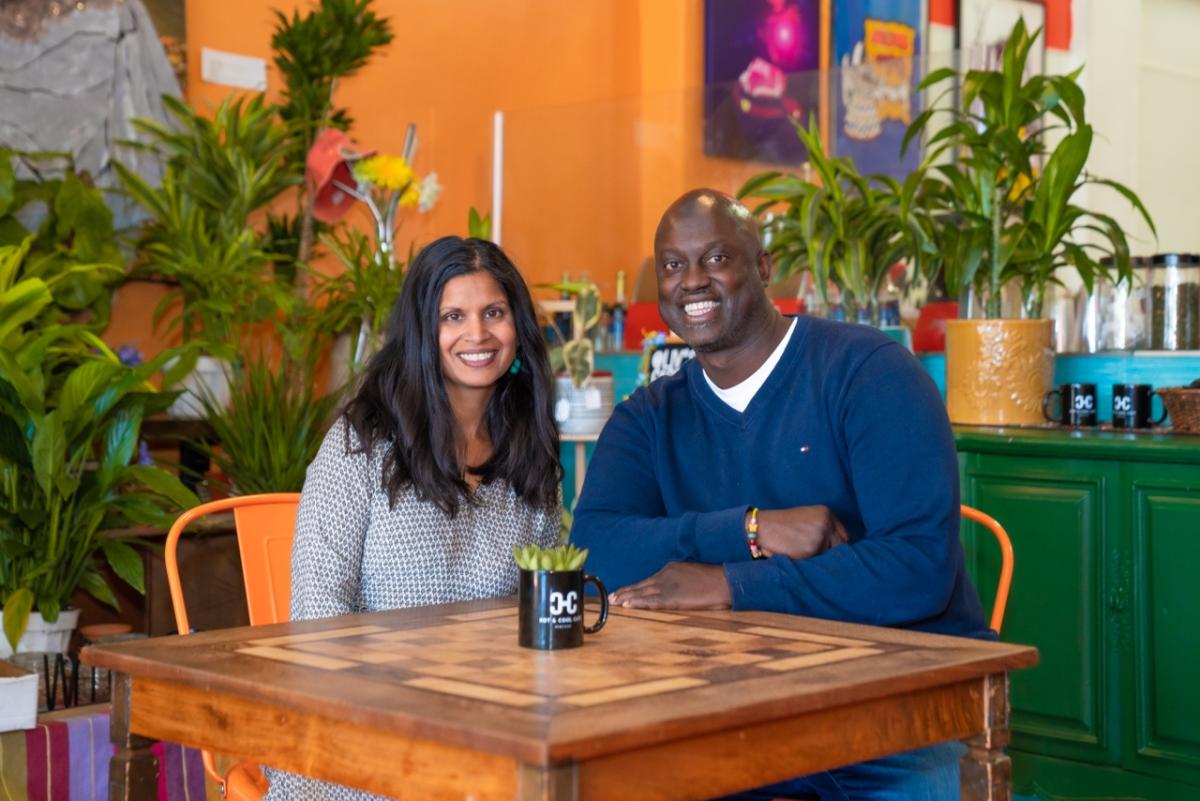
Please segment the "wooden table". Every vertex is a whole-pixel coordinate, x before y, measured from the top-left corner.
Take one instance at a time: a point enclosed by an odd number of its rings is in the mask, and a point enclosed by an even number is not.
[[[85,649],[83,660],[114,671],[112,738],[117,750],[112,762],[110,799],[152,798],[156,768],[147,737],[247,756],[288,770],[406,799],[542,800],[585,799],[700,799],[955,738],[966,739],[970,751],[963,761],[963,799],[1008,799],[1008,670],[1036,664],[1035,649],[767,613],[659,613],[614,609],[607,626],[578,649],[549,653],[518,648],[514,598],[152,639]]]

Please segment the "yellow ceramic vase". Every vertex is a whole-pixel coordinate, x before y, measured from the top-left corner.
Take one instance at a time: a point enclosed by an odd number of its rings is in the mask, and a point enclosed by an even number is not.
[[[951,422],[978,425],[1010,425],[1043,423],[1042,400],[1052,386],[1054,367],[1053,320],[952,320],[947,322],[946,341],[946,380],[947,408]]]

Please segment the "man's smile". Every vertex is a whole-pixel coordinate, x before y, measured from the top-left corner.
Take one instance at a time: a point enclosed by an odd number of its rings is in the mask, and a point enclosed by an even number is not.
[[[706,300],[704,301],[693,301],[683,305],[684,317],[684,323],[693,324],[708,322],[716,318],[720,305],[717,301]]]

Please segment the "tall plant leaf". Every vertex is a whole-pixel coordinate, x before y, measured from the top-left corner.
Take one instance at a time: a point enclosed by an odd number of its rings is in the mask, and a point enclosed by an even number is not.
[[[21,636],[27,627],[28,621],[34,602],[34,597],[28,588],[21,587],[8,595],[3,601],[2,617],[4,633],[11,647],[15,651]]]
[[[42,416],[35,423],[35,432],[31,448],[34,476],[43,493],[52,494],[56,478],[60,475],[65,464],[66,438],[64,426],[57,410],[53,410]]]
[[[116,574],[123,580],[140,593],[145,594],[144,562],[138,552],[127,544],[117,540],[100,540],[100,546],[108,563]]]

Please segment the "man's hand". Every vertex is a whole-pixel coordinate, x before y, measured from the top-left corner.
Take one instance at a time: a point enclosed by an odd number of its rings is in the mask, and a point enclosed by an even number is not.
[[[637,583],[622,588],[610,594],[611,604],[632,608],[651,609],[729,609],[732,601],[723,566],[685,562],[671,562],[654,575]]]
[[[758,514],[759,529],[758,536],[759,547],[768,557],[778,554],[794,559],[806,559],[848,541],[848,535],[843,525],[828,507],[821,505],[813,505],[776,510],[760,510]]]

